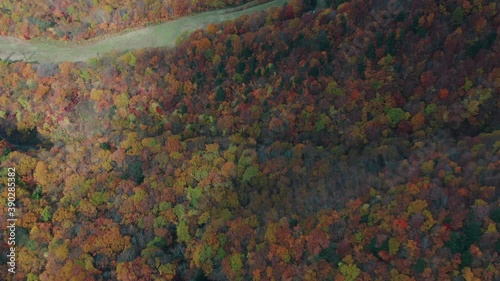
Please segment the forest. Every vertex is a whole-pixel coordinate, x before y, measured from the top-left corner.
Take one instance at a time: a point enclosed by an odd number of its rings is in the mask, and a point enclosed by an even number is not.
[[[8,167],[16,167],[18,222],[18,269],[12,280],[479,280],[500,280],[500,74],[500,5],[495,1],[481,0],[363,1],[326,1],[328,8],[311,11],[302,0],[294,0],[283,6],[198,30],[178,41],[176,48],[154,48],[104,54],[85,63],[52,63],[0,62],[0,180],[6,186]],[[162,9],[130,10],[123,26],[128,28],[136,18],[142,21],[159,20]],[[70,17],[91,17],[92,10],[73,6],[73,13],[56,28],[79,29],[69,23]],[[98,28],[75,30],[73,40],[100,34]],[[0,272],[6,272],[7,245],[0,242]],[[13,20],[3,33],[15,33],[18,25]],[[7,190],[3,187],[0,205],[7,206]],[[193,0],[201,8],[233,3],[207,4]],[[0,215],[5,222],[6,210],[2,207]],[[41,29],[33,33],[35,37],[45,34]]]
[[[98,37],[130,29],[171,20],[183,16],[204,11],[245,4],[260,3],[267,2],[268,0],[195,0],[187,1],[165,0],[122,0],[118,1],[106,0],[83,0],[79,1],[65,0],[49,1],[37,0],[33,1],[29,0],[5,0],[0,3],[0,35],[13,36],[28,40],[35,38],[41,40],[50,39],[64,41],[82,41],[94,39]]]

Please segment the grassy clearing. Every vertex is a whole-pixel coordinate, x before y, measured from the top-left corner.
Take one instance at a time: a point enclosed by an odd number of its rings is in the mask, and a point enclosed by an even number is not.
[[[232,20],[242,15],[252,13],[270,8],[284,5],[287,0],[276,0],[271,2],[255,6],[242,10],[234,7],[215,11],[211,11],[184,17],[157,25],[151,26],[136,30],[108,37],[98,41],[87,44],[60,44],[54,42],[26,41],[12,37],[0,36],[0,59],[18,60],[43,62],[82,61],[86,61],[101,54],[113,51],[118,51],[131,50],[150,47],[158,47],[165,46],[170,47],[175,46],[176,39],[183,33],[206,27],[210,23],[220,23],[228,20]]]

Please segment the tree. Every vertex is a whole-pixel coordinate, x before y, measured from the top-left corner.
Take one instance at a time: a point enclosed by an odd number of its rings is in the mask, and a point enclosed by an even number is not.
[[[141,258],[139,257],[134,260],[130,262],[122,262],[117,264],[116,274],[118,280],[128,281],[137,280],[151,280],[152,270],[149,265],[145,264],[146,259],[145,257]]]

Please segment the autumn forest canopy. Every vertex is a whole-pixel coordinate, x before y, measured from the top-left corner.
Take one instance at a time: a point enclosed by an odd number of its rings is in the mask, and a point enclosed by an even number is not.
[[[165,0],[122,0],[118,1],[108,0],[91,0],[79,1],[65,0],[49,1],[37,0],[33,1],[29,0],[7,0],[0,2],[0,35],[14,36],[24,39],[51,39],[65,41],[79,41],[91,39],[95,37],[110,34],[129,29],[170,20],[183,16],[204,11],[236,6],[267,2],[267,0],[199,0],[187,1]]]
[[[17,232],[18,269],[14,280],[452,280],[500,280],[500,39],[500,6],[494,0],[404,1],[325,0],[325,9],[313,10],[314,1],[294,0],[283,6],[198,30],[179,40],[175,48],[153,48],[105,54],[84,63],[52,63],[0,62],[0,157],[2,182],[9,167],[17,167],[17,201],[20,218]],[[100,34],[99,28],[78,29],[85,21],[70,22],[71,17],[94,18],[99,12],[69,3],[60,5],[60,22],[52,30],[70,30],[76,40]],[[112,24],[130,27],[131,21],[149,22],[169,17],[169,8],[137,10],[130,2],[102,15],[116,19]],[[0,18],[4,34],[20,34],[14,11],[20,11],[22,4],[11,4]],[[191,1],[202,9],[239,3]],[[7,245],[0,243],[0,270],[5,273]],[[35,38],[53,31],[32,28]],[[7,190],[3,188],[0,203],[5,207]],[[33,19],[45,19],[41,14],[33,14]],[[67,23],[61,20],[69,10]],[[62,33],[49,38],[60,39]]]

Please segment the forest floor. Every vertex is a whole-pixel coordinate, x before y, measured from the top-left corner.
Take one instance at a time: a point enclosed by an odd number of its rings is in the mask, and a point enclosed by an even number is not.
[[[0,36],[0,59],[14,61],[24,61],[45,63],[48,62],[58,63],[64,61],[86,61],[92,58],[99,57],[99,54],[107,53],[113,51],[119,51],[130,50],[153,47],[170,46],[175,46],[176,39],[184,33],[206,27],[210,22],[215,24],[234,19],[245,14],[250,14],[273,7],[283,6],[286,0],[276,0],[256,6],[245,4],[243,9],[240,7],[234,7],[213,11],[205,12],[194,15],[182,17],[175,20],[155,25],[102,38],[97,41],[93,40],[87,43],[81,43],[69,42],[65,43],[36,40],[25,41],[14,37]]]

